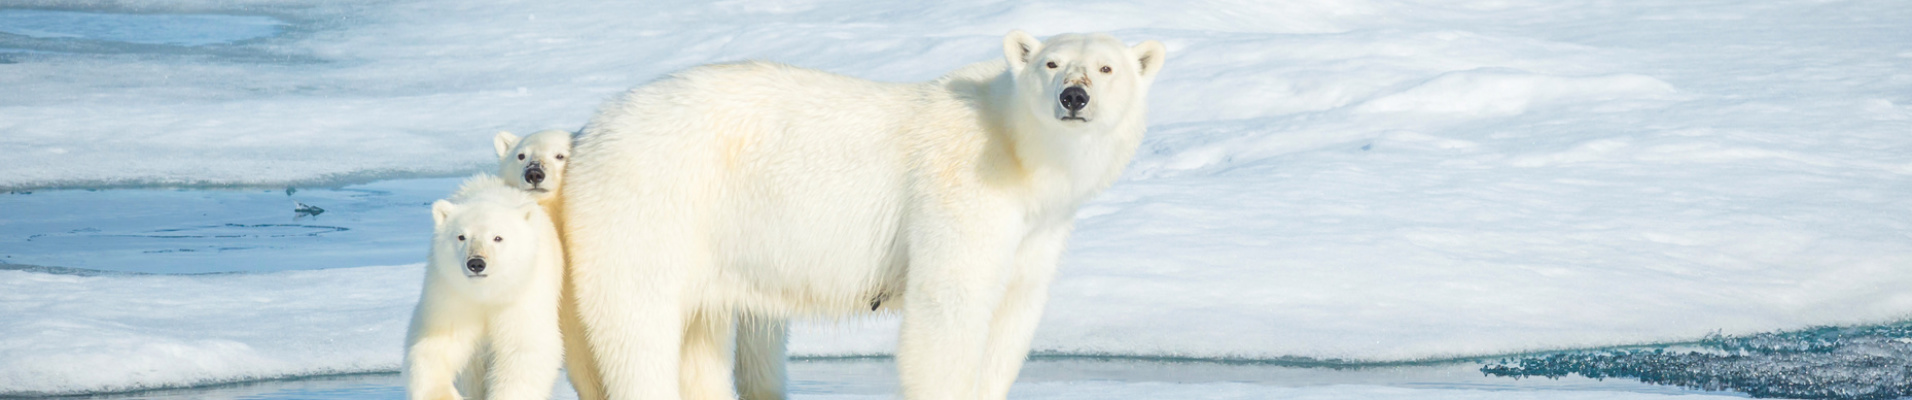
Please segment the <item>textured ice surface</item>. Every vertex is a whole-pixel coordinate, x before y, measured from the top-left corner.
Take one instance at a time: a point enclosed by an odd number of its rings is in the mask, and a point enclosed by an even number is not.
[[[278,27],[284,23],[265,16],[88,13],[78,12],[38,10],[0,10],[0,32],[39,38],[90,40],[165,45],[196,46],[233,42],[270,36],[278,33]]]
[[[1402,398],[1515,399],[1593,398],[1656,399],[1703,393],[1699,391],[1613,380],[1599,381],[1583,378],[1517,380],[1482,376],[1471,364],[1368,368],[1302,368],[1254,364],[1068,359],[1034,359],[1025,366],[1012,399],[1138,398],[1193,399],[1223,398],[1268,399],[1379,399]],[[368,400],[404,398],[399,374],[355,374],[216,385],[202,388],[153,390],[87,397],[99,400],[195,400],[202,399],[299,400],[341,399]],[[798,360],[789,365],[789,393],[793,399],[893,399],[897,386],[894,366],[885,359]],[[554,389],[553,400],[575,399],[575,392],[562,382]],[[1682,398],[1719,398],[1723,396],[1688,396]]]
[[[395,371],[402,356],[403,336],[424,275],[420,265],[277,272],[188,275],[153,275],[118,273],[47,273],[0,268],[0,396],[120,391],[311,375]]]
[[[140,273],[193,273],[311,269],[415,263],[424,260],[431,227],[429,203],[450,193],[460,178],[392,180],[339,188],[187,190],[112,189],[100,190],[38,190],[28,194],[0,194],[0,254],[0,263],[50,266]],[[298,204],[324,208],[324,213],[299,213]]]
[[[1592,378],[1630,378],[1646,382],[1710,390],[1731,390],[1762,397],[1866,400],[1912,397],[1912,324],[1901,324],[1843,328],[1828,327],[1794,332],[1709,337],[1695,344],[1698,350],[1644,349],[1564,353],[1503,360],[1483,367],[1481,371],[1498,376],[1555,378],[1574,375]]]

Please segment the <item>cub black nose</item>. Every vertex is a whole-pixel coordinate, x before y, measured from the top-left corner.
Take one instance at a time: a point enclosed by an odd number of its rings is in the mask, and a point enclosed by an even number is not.
[[[1084,108],[1089,101],[1089,96],[1084,89],[1078,86],[1072,86],[1064,90],[1060,97],[1060,102],[1063,107],[1071,111],[1078,111]]]
[[[486,264],[484,260],[480,258],[471,258],[466,264],[466,268],[473,273],[482,273],[486,268]]]
[[[531,184],[536,185],[542,182],[545,178],[545,174],[542,168],[534,165],[526,170],[524,174],[524,179]]]

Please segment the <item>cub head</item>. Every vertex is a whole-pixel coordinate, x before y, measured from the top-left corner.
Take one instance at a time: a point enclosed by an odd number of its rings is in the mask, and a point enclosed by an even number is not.
[[[1145,110],[1147,90],[1164,63],[1166,48],[1158,41],[1146,41],[1130,48],[1108,34],[1063,34],[1041,41],[1021,31],[1013,31],[1004,37],[1004,52],[1016,89],[1020,112],[1040,123],[1069,128],[1107,128],[1129,117],[1140,117]]]
[[[557,194],[561,188],[563,177],[563,170],[571,151],[572,136],[570,132],[558,130],[545,130],[520,138],[508,132],[499,132],[494,139],[494,145],[500,160],[499,176],[515,188],[531,192],[540,200],[546,200]]]
[[[543,237],[552,234],[548,217],[530,195],[506,184],[497,178],[485,176],[470,180],[450,199],[435,201],[432,206],[434,229],[429,268],[434,277],[476,290],[474,294],[481,298],[500,298],[514,291],[533,276],[533,269],[537,268],[542,247],[550,245]]]

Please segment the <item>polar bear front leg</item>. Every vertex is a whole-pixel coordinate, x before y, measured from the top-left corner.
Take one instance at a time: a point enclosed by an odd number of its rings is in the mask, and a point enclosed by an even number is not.
[[[733,400],[737,398],[732,378],[734,333],[730,311],[701,310],[693,314],[685,331],[680,357],[680,390],[686,400]]]
[[[987,349],[987,358],[982,377],[983,399],[1005,399],[1029,353],[1030,344],[1048,298],[1048,291],[1062,251],[1066,245],[1069,225],[1037,231],[1022,243],[1016,254],[1015,268],[1001,304],[996,308],[990,327]]]
[[[978,393],[992,314],[1003,295],[1001,276],[1012,263],[1014,242],[1006,239],[1010,230],[977,218],[941,220],[963,222],[970,226],[945,229],[918,226],[911,232],[909,269],[906,276],[902,318],[897,355],[898,369],[905,398],[913,400],[946,399],[975,399]]]
[[[737,331],[735,385],[742,400],[784,400],[786,380],[786,350],[787,324],[782,319],[758,315],[743,315],[738,318]]]
[[[488,400],[546,399],[550,397],[562,362],[563,346],[561,334],[558,327],[556,296],[550,299],[526,299],[499,313],[490,325],[490,345],[491,367],[485,383]]]
[[[490,357],[484,341],[480,340],[476,345],[471,356],[462,371],[458,373],[455,386],[458,391],[466,400],[488,400],[486,382],[489,375]]]
[[[414,320],[407,346],[403,372],[405,376],[407,397],[411,400],[453,400],[462,399],[453,385],[460,371],[474,355],[483,327],[474,321],[462,324],[447,320],[447,314],[459,314],[448,311],[434,315],[421,315]]]

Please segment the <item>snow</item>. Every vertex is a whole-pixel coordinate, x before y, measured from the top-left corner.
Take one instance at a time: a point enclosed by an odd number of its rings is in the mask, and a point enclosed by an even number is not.
[[[1150,135],[1122,181],[1084,208],[1034,347],[1040,353],[1267,359],[1294,357],[1358,362],[1437,359],[1673,341],[1824,325],[1876,324],[1912,317],[1912,185],[1911,30],[1912,8],[1891,2],[1392,1],[973,2],[929,5],[831,1],[606,4],[419,0],[395,2],[191,1],[125,6],[90,0],[29,0],[12,4],[73,11],[225,16],[205,21],[232,26],[190,42],[133,39],[159,36],[47,31],[9,9],[0,17],[0,144],[0,191],[109,186],[285,187],[460,174],[489,167],[493,132],[578,127],[604,98],[670,71],[713,61],[765,59],[885,81],[926,80],[967,63],[999,57],[999,36],[1014,27],[1042,34],[1106,30],[1127,41],[1162,40],[1171,56],[1150,97]],[[1,270],[0,392],[91,391],[395,367],[416,266],[198,276],[59,275]],[[894,318],[800,326],[791,346],[797,355],[887,354],[894,347]],[[23,227],[31,218],[0,196],[0,227]],[[347,310],[312,308],[311,300],[341,301]],[[270,26],[276,36],[257,38],[242,26]],[[249,261],[240,270],[287,270]],[[178,299],[147,309],[134,300]],[[1466,396],[1435,391],[1398,397]]]
[[[140,275],[115,273],[82,275],[0,270],[0,394],[25,396],[116,391],[298,376],[396,370],[403,349],[403,336],[424,275],[422,265],[349,268],[256,274]]]

